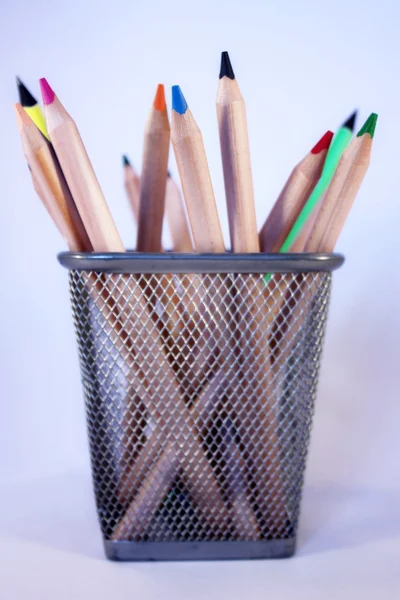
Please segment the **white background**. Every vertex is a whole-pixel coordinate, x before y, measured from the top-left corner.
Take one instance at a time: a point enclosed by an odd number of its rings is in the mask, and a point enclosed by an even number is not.
[[[399,471],[400,374],[399,361],[399,179],[399,5],[395,0],[336,2],[242,1],[129,1],[3,2],[0,8],[0,100],[1,252],[0,551],[0,598],[84,598],[269,598],[398,598],[400,593],[400,494]],[[336,129],[355,107],[360,109],[359,126],[372,110],[379,113],[371,167],[337,248],[348,257],[343,269],[336,273],[306,481],[297,557],[284,562],[120,565],[104,561],[92,498],[82,394],[67,291],[67,273],[55,261],[63,244],[32,189],[22,154],[11,104],[16,101],[15,74],[39,97],[38,78],[45,75],[79,126],[125,245],[133,246],[136,235],[122,186],[120,153],[127,151],[139,169],[143,126],[158,82],[180,84],[203,134],[225,234],[227,229],[215,110],[220,51],[228,49],[247,105],[258,219],[260,226],[294,164],[301,159],[327,128]]]

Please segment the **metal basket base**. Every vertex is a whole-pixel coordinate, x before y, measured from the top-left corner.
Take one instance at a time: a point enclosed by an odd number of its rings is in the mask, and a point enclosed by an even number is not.
[[[105,553],[108,559],[118,561],[171,561],[194,560],[238,560],[261,559],[275,559],[292,557],[295,552],[296,538],[261,541],[213,541],[193,542],[189,541],[143,542],[114,541],[104,540]]]

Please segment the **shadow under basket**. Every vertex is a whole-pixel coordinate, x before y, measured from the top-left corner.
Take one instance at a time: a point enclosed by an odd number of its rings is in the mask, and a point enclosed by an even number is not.
[[[291,556],[295,550],[300,503],[331,285],[331,272],[343,263],[342,255],[281,254],[211,255],[158,254],[149,255],[131,252],[123,254],[88,254],[62,253],[57,258],[69,271],[70,290],[85,399],[95,497],[107,558],[119,560],[161,560],[279,558]]]

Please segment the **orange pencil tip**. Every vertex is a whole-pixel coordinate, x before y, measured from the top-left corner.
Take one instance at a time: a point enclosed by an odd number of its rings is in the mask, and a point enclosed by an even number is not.
[[[153,104],[154,108],[159,111],[162,111],[166,109],[165,93],[163,84],[158,84],[157,90],[156,93]]]

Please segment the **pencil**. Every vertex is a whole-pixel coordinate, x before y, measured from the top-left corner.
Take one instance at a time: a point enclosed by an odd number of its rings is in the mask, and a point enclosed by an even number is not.
[[[174,179],[168,170],[165,205],[167,218],[172,241],[172,250],[175,252],[192,253],[194,250],[189,227],[183,200],[179,189]]]
[[[122,158],[123,162],[123,169],[124,185],[131,209],[136,223],[138,223],[139,215],[139,205],[140,183],[139,177],[128,158],[125,154]]]
[[[205,152],[201,132],[195,121],[179,86],[172,86],[172,97],[171,138],[179,172],[195,246],[196,252],[224,252],[225,248]],[[210,376],[210,372],[220,368],[226,371],[234,367],[234,351],[232,352],[232,337],[229,332],[233,326],[233,315],[227,309],[231,294],[231,282],[225,276],[217,286],[213,280],[203,279],[202,287],[206,297],[201,304],[202,314],[197,318],[192,314],[199,326],[200,337],[193,352],[192,373],[201,380]],[[248,527],[251,527],[252,508],[245,506],[243,512],[236,513],[237,520],[241,523],[244,513],[249,515]],[[244,499],[242,495],[234,510]],[[197,288],[195,292],[201,294],[201,288]],[[218,352],[220,356],[215,364],[215,359]],[[218,317],[217,328],[214,324]]]
[[[75,123],[53,91],[44,77],[40,83],[45,109],[45,114],[48,132],[54,149],[87,233],[95,251],[100,252],[124,252],[124,247],[117,231],[98,181]]]
[[[71,251],[91,251],[92,248],[88,237],[50,142],[45,138],[20,104],[15,104],[15,110],[24,154],[30,169],[35,189]]]
[[[146,125],[145,131],[142,169],[140,180],[139,220],[138,227],[137,250],[141,252],[160,252],[162,245],[162,228],[164,213],[165,197],[170,137],[170,129],[163,85],[159,84]]]
[[[222,52],[218,91],[216,100],[220,142],[230,234],[231,247],[234,252],[256,252],[260,251],[257,228],[248,134],[245,102],[244,101],[232,68],[228,52]]]
[[[377,113],[372,113],[343,154],[321,207],[318,217],[306,245],[306,250],[310,252],[332,252],[335,246],[365,175],[368,169],[373,141],[377,120]]]
[[[262,252],[278,252],[293,226],[301,210],[320,177],[326,156],[333,137],[333,132],[327,131],[314,146],[310,151],[294,168],[260,231],[260,248]]]
[[[287,252],[291,247],[299,233],[316,206],[329,185],[342,154],[350,141],[355,122],[356,113],[353,113],[349,119],[341,127],[332,141],[323,167],[321,176],[299,214],[289,233],[280,248],[280,252]]]
[[[31,93],[26,87],[21,80],[17,76],[17,84],[19,95],[19,100],[21,105],[44,136],[49,139],[45,120],[44,115],[40,106],[38,102]]]
[[[195,246],[197,252],[224,252],[225,248],[207,161],[201,133],[196,123],[179,86],[175,85],[172,89],[171,139],[175,154]]]

